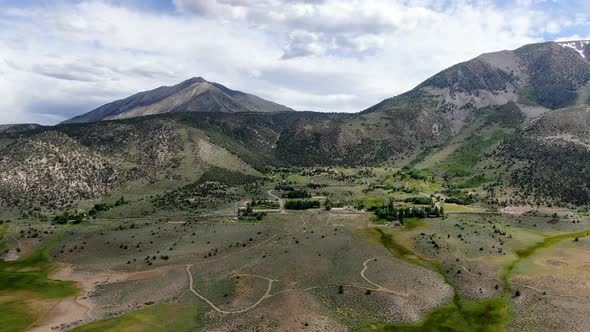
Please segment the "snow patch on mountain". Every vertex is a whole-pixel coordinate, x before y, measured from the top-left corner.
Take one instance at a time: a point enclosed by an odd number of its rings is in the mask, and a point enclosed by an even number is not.
[[[577,51],[581,56],[585,58],[586,57],[584,53],[585,48],[590,44],[590,40],[583,40],[581,41],[573,41],[559,42],[558,44],[562,46],[563,47],[571,48]]]

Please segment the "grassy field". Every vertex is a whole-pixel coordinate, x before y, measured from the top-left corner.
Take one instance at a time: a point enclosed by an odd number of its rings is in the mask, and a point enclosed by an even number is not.
[[[543,326],[590,327],[586,297],[590,297],[590,274],[585,268],[590,262],[586,254],[590,247],[590,220],[578,214],[563,213],[557,220],[550,214],[511,215],[485,212],[490,208],[482,204],[461,205],[442,202],[444,183],[438,175],[425,171],[415,172],[409,169],[301,169],[276,172],[255,193],[244,191],[230,210],[223,205],[194,213],[173,211],[137,216],[141,200],[125,204],[77,225],[50,225],[48,221],[23,220],[0,225],[0,246],[13,253],[22,248],[23,257],[13,261],[0,262],[0,311],[0,331],[22,331],[33,327],[62,328],[48,318],[63,315],[52,300],[77,297],[87,307],[66,323],[76,331],[296,330],[471,331],[538,330]],[[269,213],[259,220],[235,218],[236,206],[251,198],[276,201],[268,192],[278,195],[290,191],[274,189],[279,184],[342,204],[362,204],[365,212],[352,208],[316,209]],[[448,215],[421,219],[404,217],[403,223],[379,221],[369,209],[386,205],[391,202],[395,208],[417,208],[439,203]],[[50,278],[62,266],[68,266],[63,275],[79,283],[57,281]],[[433,199],[432,203],[419,204],[407,198]],[[572,311],[572,322],[563,312]],[[570,301],[575,303],[575,309],[568,309]]]
[[[171,303],[164,303],[143,309],[127,313],[121,316],[92,323],[74,329],[71,331],[80,332],[145,332],[168,331],[194,331],[200,328],[199,309],[194,307]]]
[[[48,259],[48,252],[63,236],[68,228],[64,228],[44,245],[36,250],[30,255],[12,262],[0,262],[0,308],[2,313],[11,313],[1,315],[0,320],[1,331],[21,331],[35,323],[35,315],[34,304],[36,299],[50,299],[70,297],[78,295],[79,291],[74,283],[51,280],[48,276],[58,267]]]

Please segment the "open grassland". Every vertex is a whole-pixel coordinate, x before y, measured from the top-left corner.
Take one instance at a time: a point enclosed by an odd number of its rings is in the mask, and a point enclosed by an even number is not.
[[[42,318],[46,311],[42,301],[69,297],[77,295],[79,291],[74,283],[51,280],[48,276],[58,267],[48,259],[48,253],[52,246],[56,244],[68,229],[64,228],[42,246],[36,249],[28,256],[10,262],[0,261],[0,311],[3,313],[0,318],[1,331],[20,331],[34,326],[37,319]]]
[[[200,327],[199,314],[199,310],[193,306],[189,306],[170,303],[164,303],[124,314],[120,316],[92,323],[73,329],[76,332],[138,332],[173,331],[193,331]]]
[[[271,211],[260,219],[235,219],[236,208],[189,213],[170,210],[166,213],[126,217],[126,212],[135,211],[138,201],[119,206],[75,225],[53,225],[46,221],[20,220],[0,225],[0,242],[6,261],[0,263],[0,307],[3,313],[0,330],[151,331],[236,331],[315,330],[344,331],[468,331],[541,330],[546,326],[583,330],[589,329],[590,296],[587,251],[590,246],[590,220],[575,213],[514,215],[486,212],[486,206],[449,204],[426,192],[402,184],[416,182],[426,185],[440,184],[433,174],[406,170],[365,169],[339,171],[306,169],[271,173],[272,182],[230,204],[236,206],[252,199],[267,200]],[[406,217],[402,222],[377,219],[370,209],[390,204],[402,208],[422,208],[421,200],[445,208],[443,217]],[[281,210],[279,196],[300,191],[323,202],[321,208],[292,211]],[[326,209],[327,200],[337,205]]]
[[[532,295],[556,310],[565,310],[563,296],[576,296],[582,304],[576,312],[583,324],[582,314],[588,309],[579,290],[574,294],[558,286],[574,282],[572,272],[583,273],[573,262],[580,260],[588,244],[587,233],[588,223],[552,222],[550,217],[522,217],[482,214],[451,215],[445,219],[407,219],[404,227],[387,227],[367,222],[365,215],[318,211],[270,215],[257,223],[222,222],[215,219],[160,220],[156,219],[101,220],[63,228],[30,255],[3,266],[3,271],[17,271],[27,278],[27,292],[17,283],[9,284],[10,290],[3,290],[3,311],[12,313],[4,323],[15,331],[47,323],[53,312],[34,312],[22,296],[44,299],[78,296],[85,301],[87,308],[79,318],[59,328],[77,326],[76,331],[165,331],[172,327],[176,330],[267,330],[312,327],[334,330],[437,331],[501,331],[511,327],[528,328],[544,323],[539,313],[528,306]],[[47,262],[49,256],[74,268],[56,277],[77,281],[82,286],[83,295],[72,284],[47,279],[55,264]],[[561,267],[566,270],[550,274],[547,269]],[[555,286],[545,278],[560,279]],[[590,280],[590,275],[581,274],[583,280]],[[284,310],[294,313],[285,317]]]

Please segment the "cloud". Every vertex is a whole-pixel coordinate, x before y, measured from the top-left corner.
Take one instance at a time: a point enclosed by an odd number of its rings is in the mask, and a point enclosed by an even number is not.
[[[68,63],[63,65],[43,64],[32,66],[32,72],[42,75],[58,79],[87,82],[92,82],[108,80],[112,79],[112,71],[107,68],[76,63]]]
[[[283,53],[282,59],[288,59],[303,56],[314,55],[322,55],[325,51],[324,43],[320,41],[320,38],[317,34],[304,31],[295,31],[289,34],[289,41],[285,48],[284,55]]]
[[[249,1],[231,0],[174,0],[179,11],[225,22],[229,21],[246,23],[255,28],[288,36],[286,44],[283,48],[283,59],[330,54],[364,55],[369,50],[381,50],[387,37],[410,34],[422,36],[427,31],[442,39],[458,39],[467,31],[463,28],[473,28],[479,30],[485,38],[493,38],[493,33],[510,34],[519,37],[531,37],[545,29],[552,33],[558,33],[563,27],[556,21],[551,21],[543,12],[536,10],[534,1],[518,1],[510,6],[503,8],[486,1],[431,1],[339,0],[311,1],[263,0]],[[478,18],[479,22],[474,22],[472,18]]]
[[[32,3],[26,6],[10,6],[0,0],[0,122],[32,122],[55,123],[75,114],[89,111],[102,104],[140,91],[177,83],[190,77],[198,76],[302,110],[329,111],[358,111],[411,88],[442,69],[485,52],[514,48],[544,39],[587,35],[588,17],[559,1],[504,1],[498,4],[487,0],[420,0],[416,1],[356,0],[172,0],[170,5],[139,6],[141,1],[90,0]]]

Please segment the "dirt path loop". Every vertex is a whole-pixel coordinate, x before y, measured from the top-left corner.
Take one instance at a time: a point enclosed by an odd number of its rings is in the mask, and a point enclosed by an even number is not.
[[[280,212],[281,214],[285,214],[286,212],[284,205],[284,203],[283,199],[278,196],[274,195],[272,192],[272,190],[269,190],[268,193],[269,195],[278,200],[280,207]]]
[[[393,294],[404,297],[407,297],[407,294],[403,294],[392,290],[382,286],[372,281],[365,276],[365,272],[366,272],[368,268],[367,264],[371,261],[375,261],[379,258],[384,258],[387,256],[379,256],[381,257],[376,257],[368,259],[367,260],[363,262],[363,268],[360,274],[363,279],[370,284],[378,288],[374,289],[365,288],[369,290],[383,292]]]
[[[575,298],[581,300],[586,300],[586,301],[590,300],[588,298],[569,295],[552,294],[529,285],[512,281],[507,281],[511,284],[529,289],[547,296],[551,296],[569,298]],[[463,265],[461,265],[461,268],[467,273],[475,277],[482,278],[490,280],[497,281],[495,278],[482,275],[478,275],[472,272]]]
[[[221,309],[209,300],[200,294],[194,289],[193,284],[193,279],[191,271],[191,265],[187,265],[186,269],[189,279],[189,288],[192,293],[204,301],[212,308],[216,311],[220,313],[227,314],[233,314],[242,313],[250,310],[254,308],[264,301],[267,297],[268,298],[271,291],[273,282],[279,281],[268,278],[254,275],[246,274],[236,274],[236,276],[245,276],[263,279],[267,280],[268,284],[267,289],[265,293],[261,298],[249,307],[238,310],[233,311],[229,311]]]
[[[313,286],[305,288],[299,288],[287,289],[271,294],[273,283],[280,281],[278,280],[256,275],[240,273],[234,276],[243,276],[268,280],[268,285],[265,294],[249,307],[233,311],[229,311],[221,309],[194,289],[194,282],[191,270],[192,264],[186,265],[186,271],[189,278],[189,290],[196,296],[208,304],[211,308],[220,313],[227,314],[234,314],[246,312],[254,308],[259,305],[265,300],[274,296],[289,292],[302,291],[307,291],[316,289],[337,287],[337,285],[333,285]],[[368,268],[367,262],[386,257],[387,256],[381,256],[368,259],[363,262],[363,268],[360,273],[361,277],[370,284],[377,288],[372,288],[350,284],[344,284],[343,287],[348,287],[362,289],[390,294],[402,297],[408,297],[408,295],[391,290],[372,281],[365,276],[365,273]]]
[[[141,280],[159,277],[163,275],[165,271],[186,266],[186,264],[179,265],[165,266],[149,270],[133,272],[117,272],[109,269],[105,269],[100,273],[77,271],[73,271],[72,266],[67,265],[51,276],[52,279],[77,282],[83,293],[78,297],[66,298],[56,301],[49,311],[49,315],[40,318],[38,326],[30,331],[37,332],[51,331],[52,327],[79,321],[94,321],[97,317],[92,313],[96,308],[89,298],[89,294],[93,292],[98,285],[110,284],[136,280]],[[213,259],[196,263],[190,265],[197,265],[216,261],[245,252],[269,242],[277,237],[276,234],[261,242],[244,249]]]

